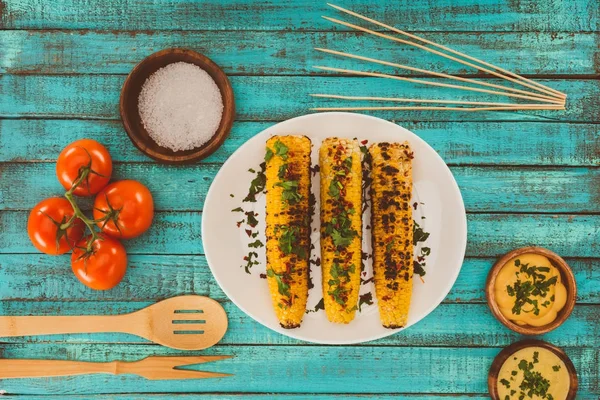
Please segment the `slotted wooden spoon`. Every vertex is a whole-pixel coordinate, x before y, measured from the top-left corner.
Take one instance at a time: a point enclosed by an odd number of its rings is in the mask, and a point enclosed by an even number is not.
[[[155,343],[171,348],[183,350],[199,350],[207,348],[217,343],[225,334],[228,324],[226,313],[219,303],[207,297],[192,295],[188,295],[167,299],[133,313],[120,315],[96,316],[0,316],[0,337],[6,337],[57,334],[88,333],[126,333],[142,337]]]

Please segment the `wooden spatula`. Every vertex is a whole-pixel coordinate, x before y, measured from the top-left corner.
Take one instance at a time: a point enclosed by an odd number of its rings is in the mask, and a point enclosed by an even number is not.
[[[178,367],[216,361],[233,357],[226,355],[222,356],[214,356],[148,357],[139,361],[129,362],[115,361],[103,363],[56,360],[0,359],[0,379],[66,376],[101,373],[118,375],[123,374],[135,374],[150,380],[185,379],[215,378],[231,376],[230,374],[202,371],[174,369]]]
[[[127,333],[139,336],[158,344],[179,350],[199,350],[207,348],[217,343],[223,336],[227,330],[228,322],[225,311],[219,303],[207,297],[192,295],[176,297],[161,301],[151,306],[130,314],[105,316],[0,316],[0,337],[7,337],[37,335],[81,333],[98,333],[102,332]]]

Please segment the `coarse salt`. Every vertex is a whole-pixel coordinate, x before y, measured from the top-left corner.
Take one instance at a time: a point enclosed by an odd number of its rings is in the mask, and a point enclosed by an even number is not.
[[[144,126],[150,136],[157,144],[175,151],[188,150],[202,146],[212,138],[218,129],[223,114],[223,102],[219,88],[208,73],[196,65],[183,62],[176,62],[161,68],[151,75],[144,83],[138,99],[138,106],[141,119]]]

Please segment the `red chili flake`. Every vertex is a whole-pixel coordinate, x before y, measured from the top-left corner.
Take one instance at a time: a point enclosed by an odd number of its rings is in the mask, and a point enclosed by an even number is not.
[[[418,203],[416,202],[412,204],[414,205],[413,206],[414,210],[416,210],[418,205]]]
[[[252,232],[252,231],[248,229],[245,230],[245,231],[249,238],[250,236],[251,238]]]
[[[364,140],[360,142],[362,145],[366,145],[368,142],[368,140]]]
[[[258,276],[262,279],[266,279],[267,277],[268,276],[264,273],[262,273]]]

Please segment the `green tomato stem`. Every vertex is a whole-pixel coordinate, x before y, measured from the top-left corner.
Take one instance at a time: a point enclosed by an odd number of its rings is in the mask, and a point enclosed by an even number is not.
[[[72,207],[74,212],[73,216],[60,228],[66,229],[71,226],[76,218],[80,219],[84,223],[91,234],[91,238],[88,242],[86,248],[89,253],[92,249],[92,245],[95,240],[99,239],[98,233],[94,228],[96,221],[90,219],[82,212],[74,198],[73,192],[88,176],[91,170],[88,166],[82,169],[78,178],[64,195],[64,197],[68,200]]]

